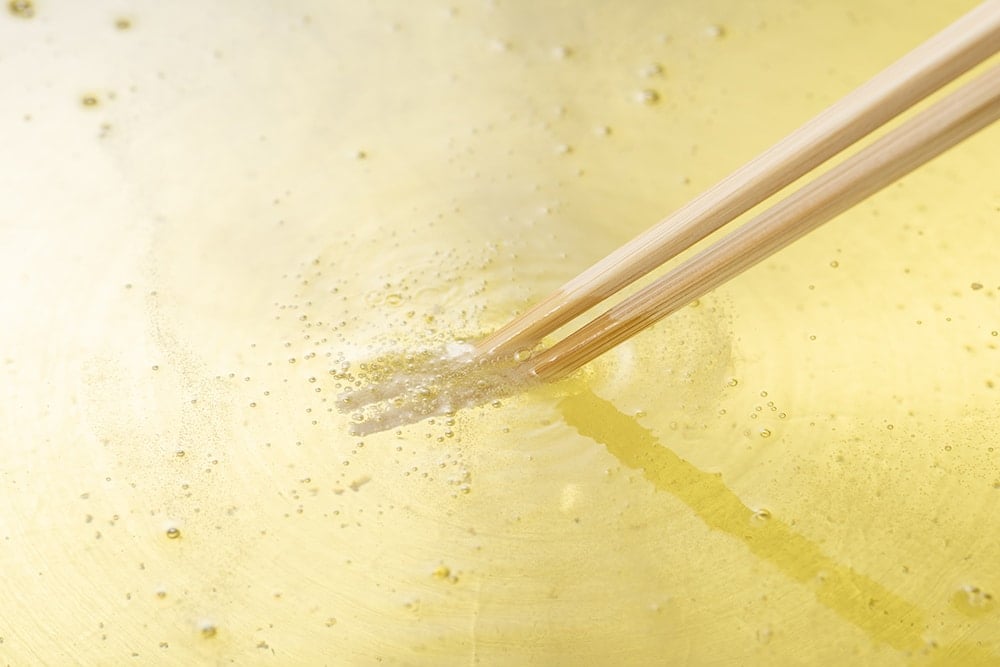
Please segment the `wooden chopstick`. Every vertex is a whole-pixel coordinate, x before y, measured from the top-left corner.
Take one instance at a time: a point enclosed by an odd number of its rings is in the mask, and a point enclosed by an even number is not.
[[[906,122],[740,227],[736,231],[684,263],[535,357],[531,362],[531,373],[544,380],[555,379],[575,369],[693,300],[698,298],[983,128],[1000,118],[1000,65],[996,65],[979,77]]]
[[[748,163],[650,229],[605,257],[477,345],[477,356],[498,356],[534,348],[543,338],[744,213],[1000,50],[1000,0],[987,0]],[[962,108],[978,101],[981,91],[996,82],[995,70],[908,123],[831,172],[774,213],[765,213],[739,230],[737,239],[703,253],[531,360],[531,373],[550,380],[570,371],[757,262],[977,130],[986,110],[969,116]]]

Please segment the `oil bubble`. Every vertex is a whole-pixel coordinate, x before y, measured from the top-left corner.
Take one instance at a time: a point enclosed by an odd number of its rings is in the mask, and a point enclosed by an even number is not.
[[[659,101],[660,97],[659,93],[652,89],[644,89],[636,91],[633,95],[634,102],[646,105],[651,105],[655,104]]]
[[[720,39],[726,36],[726,29],[724,26],[717,24],[712,24],[705,28],[705,35],[710,38],[715,39]]]
[[[35,13],[34,3],[30,0],[10,0],[8,3],[8,8],[11,14],[19,18],[28,19],[34,17]]]
[[[199,622],[198,625],[198,629],[202,637],[207,639],[216,637],[218,629],[214,622],[206,619]]]
[[[514,353],[513,358],[515,362],[520,363],[524,362],[530,359],[532,355],[532,351],[529,349],[521,349]]]
[[[663,67],[659,63],[651,62],[639,68],[638,75],[644,78],[649,78],[661,75],[663,72]]]
[[[975,585],[964,585],[957,590],[952,598],[952,604],[957,610],[966,615],[974,617],[983,615],[993,610],[996,603],[994,596],[990,593]]]

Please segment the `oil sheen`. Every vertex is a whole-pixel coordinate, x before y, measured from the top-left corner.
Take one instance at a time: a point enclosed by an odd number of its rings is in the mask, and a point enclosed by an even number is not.
[[[1000,337],[1000,133],[991,128],[567,379],[377,433],[351,435],[353,415],[337,409],[338,396],[354,384],[483,336],[762,150],[974,5],[965,1],[861,1],[464,1],[138,3],[126,14],[117,3],[11,2],[1,22],[0,73],[5,83],[0,174],[10,193],[0,204],[0,409],[5,457],[1,506],[0,664],[483,665],[811,664],[984,665],[1000,663]]]

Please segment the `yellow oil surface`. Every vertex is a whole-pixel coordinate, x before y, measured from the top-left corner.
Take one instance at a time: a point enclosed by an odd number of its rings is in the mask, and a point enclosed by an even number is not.
[[[968,1],[630,1],[92,2],[9,2],[0,16],[0,182],[0,445],[0,665],[236,664],[241,665],[1000,665],[1000,302],[1000,129],[988,130],[563,382],[368,437],[350,436],[351,416],[335,409],[346,378],[377,356],[426,351],[482,336],[766,147],[972,6]]]

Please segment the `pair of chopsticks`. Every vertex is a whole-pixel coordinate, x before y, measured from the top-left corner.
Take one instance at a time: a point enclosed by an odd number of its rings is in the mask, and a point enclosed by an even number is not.
[[[1000,0],[987,0],[673,214],[578,275],[548,297],[479,343],[475,351],[482,356],[508,355],[535,348],[543,338],[752,208],[1000,50]],[[1000,64],[860,150],[727,236],[525,362],[530,373],[542,380],[558,379],[754,265],[988,125],[1000,117]]]

